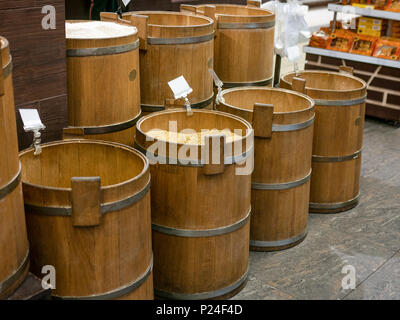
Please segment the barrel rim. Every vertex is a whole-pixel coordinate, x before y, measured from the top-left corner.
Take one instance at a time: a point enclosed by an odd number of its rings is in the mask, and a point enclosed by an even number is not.
[[[244,5],[230,4],[209,4],[216,7],[229,7],[240,8],[244,8],[256,11],[262,11],[267,13],[269,14],[261,15],[244,15],[224,14],[216,13],[216,17],[218,20],[218,16],[233,17],[247,18],[262,17],[274,17],[275,15],[272,11],[262,8],[252,7]],[[208,4],[203,4],[201,5],[194,6],[197,8],[204,7]]]
[[[124,26],[128,28],[133,28],[134,32],[131,34],[120,36],[101,37],[97,38],[70,38],[68,37],[66,31],[65,34],[65,39],[68,41],[86,41],[99,41],[104,40],[121,39],[133,37],[138,36],[138,28],[132,25],[120,24],[110,21],[103,21],[83,20],[75,20],[67,19],[69,20],[65,20],[65,25],[68,23],[85,23],[98,22],[106,24],[116,24],[120,26]]]
[[[163,28],[193,28],[208,27],[213,25],[214,21],[214,20],[208,17],[201,15],[195,15],[188,13],[182,12],[168,11],[154,10],[156,11],[146,10],[143,10],[139,11],[130,11],[123,14],[122,16],[128,16],[134,14],[146,16],[146,14],[165,15],[170,15],[185,16],[194,17],[206,20],[208,21],[208,23],[197,25],[199,24],[187,25],[184,26],[180,25],[162,25],[158,24],[148,23],[148,26],[151,26]]]
[[[252,134],[252,127],[250,123],[244,119],[238,116],[224,112],[216,110],[192,109],[192,112],[195,113],[218,114],[222,116],[228,117],[243,123],[247,127],[248,131],[246,135],[242,136],[242,141],[246,141],[246,139],[250,138]],[[151,137],[141,129],[141,124],[149,118],[156,117],[161,114],[174,113],[184,113],[188,112],[184,109],[180,110],[181,109],[173,109],[169,110],[165,110],[151,113],[143,117],[137,122],[136,127],[136,131],[138,131],[145,137]],[[187,145],[183,143],[178,143],[174,142],[161,140],[153,138],[154,141],[161,141],[173,145],[182,146]],[[202,145],[193,145],[199,147]],[[143,146],[144,150],[146,148]]]
[[[360,78],[350,74],[348,74],[337,72],[321,70],[303,70],[299,72],[300,77],[302,73],[307,73],[312,74],[310,73],[321,74],[333,74],[339,76],[347,77],[357,81],[362,84],[362,87],[354,89],[346,89],[342,90],[336,89],[322,89],[310,87],[307,86],[307,82],[306,85],[305,90],[310,90],[320,92],[327,92],[348,93],[353,93],[366,90],[367,86],[366,82]],[[285,79],[286,77],[290,75],[295,74],[295,72],[289,72],[284,74],[280,77],[280,81],[284,82],[289,85],[292,85],[290,84],[292,83]]]
[[[293,114],[300,113],[311,110],[314,108],[315,104],[314,100],[305,94],[290,90],[281,88],[269,88],[261,87],[247,86],[245,87],[237,87],[223,90],[221,93],[221,98],[225,97],[224,96],[224,93],[228,93],[234,91],[257,90],[274,91],[278,91],[288,93],[290,94],[299,96],[306,99],[310,104],[311,105],[307,108],[301,109],[301,110],[285,112],[275,112],[274,110],[273,114],[278,115]],[[251,113],[253,113],[253,110],[246,109],[234,106],[230,104],[224,102],[220,102],[224,105],[233,109],[244,111]]]
[[[117,147],[129,151],[142,159],[144,163],[144,166],[142,170],[139,174],[132,178],[116,184],[104,186],[99,187],[101,191],[105,191],[114,188],[123,186],[139,180],[149,171],[149,160],[141,153],[135,149],[129,146],[122,144],[114,142],[98,140],[84,139],[69,139],[67,140],[63,140],[46,143],[41,145],[42,149],[49,147],[58,145],[63,144],[74,144],[79,143],[106,145],[113,147]],[[26,182],[22,177],[22,184],[28,186],[45,190],[62,191],[71,192],[72,188],[55,187],[36,184],[34,183]],[[32,147],[19,152],[19,158],[31,152],[34,152],[34,147]]]
[[[8,39],[0,35],[0,49],[3,50],[9,46],[9,42]]]

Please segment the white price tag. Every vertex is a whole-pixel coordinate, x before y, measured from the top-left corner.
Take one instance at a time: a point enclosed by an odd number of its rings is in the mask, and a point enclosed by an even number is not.
[[[189,85],[183,76],[181,76],[177,78],[168,82],[168,84],[174,94],[174,98],[177,99],[184,98],[194,90],[189,86]]]
[[[22,121],[24,125],[24,130],[27,131],[40,130],[45,128],[45,127],[42,122],[38,113],[37,109],[19,109]]]
[[[287,53],[289,61],[293,62],[294,61],[298,60],[300,57],[300,51],[298,46],[297,45],[287,48]]]

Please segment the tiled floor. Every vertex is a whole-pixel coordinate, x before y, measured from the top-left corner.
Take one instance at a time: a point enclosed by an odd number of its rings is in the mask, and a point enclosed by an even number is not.
[[[308,235],[304,242],[296,247],[283,251],[272,253],[250,252],[251,264],[248,285],[233,299],[400,299],[400,129],[381,121],[367,118],[365,126],[360,204],[352,210],[338,214],[329,215],[317,214],[310,214]],[[356,273],[356,290],[342,289],[342,280],[346,275],[342,273],[342,268],[347,265],[354,266]]]

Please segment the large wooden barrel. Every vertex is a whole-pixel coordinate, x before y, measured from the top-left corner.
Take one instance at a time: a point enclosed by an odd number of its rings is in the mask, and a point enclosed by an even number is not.
[[[163,110],[166,99],[174,99],[173,93],[168,85],[169,81],[183,75],[194,91],[188,96],[192,109],[211,108],[213,101],[213,81],[209,70],[213,64],[213,42],[214,36],[213,19],[184,13],[155,11],[138,11],[123,14],[123,20],[129,21],[139,29],[139,35],[141,43],[140,52],[141,98],[142,111],[146,113]]]
[[[300,71],[298,77],[306,80],[305,93],[315,100],[316,117],[314,131],[310,201],[310,212],[331,213],[349,210],[358,204],[359,197],[361,166],[361,158],[365,111],[366,85],[364,81],[349,74],[323,71]],[[286,88],[291,88],[294,73],[290,73],[282,76],[280,86]]]
[[[46,265],[54,266],[56,273],[56,288],[53,292],[54,296],[64,299],[153,299],[153,294],[150,199],[150,177],[148,160],[141,154],[132,148],[120,144],[85,139],[51,143],[42,145],[43,151],[39,156],[35,156],[31,148],[20,154],[23,171],[22,177],[28,232],[31,248],[31,271],[37,275],[41,275],[41,268]]]
[[[135,139],[136,147],[147,155],[151,163],[152,187],[152,214],[155,294],[161,298],[174,299],[208,299],[233,295],[242,288],[247,280],[249,257],[250,192],[253,138],[250,124],[238,117],[210,110],[195,110],[192,116],[181,110],[169,110],[150,114],[139,120]],[[180,140],[178,143],[159,137],[154,140],[151,130],[156,129],[172,132],[175,127],[178,132],[189,129],[199,132],[203,129],[239,129],[238,138],[232,151],[232,141],[220,142],[220,136],[214,137],[205,144],[197,141],[190,145]],[[207,161],[207,150],[214,149],[212,158],[216,157],[219,161]],[[248,165],[247,169],[243,168],[243,160]]]
[[[18,147],[12,79],[12,59],[10,55],[9,43],[6,39],[0,36],[0,148],[1,152],[0,157],[0,262],[0,299],[4,299],[15,290],[24,279],[29,269],[29,247],[26,230],[22,191],[22,187],[20,182],[21,176],[21,169],[18,157]]]
[[[201,5],[197,6],[181,5],[181,11],[186,12],[192,12],[210,17],[215,20],[216,32],[216,36],[214,42],[214,69],[216,73],[223,82],[225,88],[240,86],[266,86],[272,84],[273,70],[275,15],[271,12],[267,10],[248,6],[221,4],[211,5]]]
[[[251,203],[252,207],[250,244],[252,250],[267,251],[278,250],[291,247],[301,242],[305,238],[307,230],[310,185],[314,111],[314,102],[306,96],[289,90],[251,87],[225,89],[221,94],[221,100],[216,109],[242,117],[254,125],[255,152],[254,171],[252,177],[252,190]]]
[[[86,21],[66,21],[67,50],[67,63],[69,127],[64,130],[64,138],[81,137],[93,139],[113,141],[133,146],[135,125],[141,114],[140,105],[139,50],[139,42],[136,28],[110,22]]]

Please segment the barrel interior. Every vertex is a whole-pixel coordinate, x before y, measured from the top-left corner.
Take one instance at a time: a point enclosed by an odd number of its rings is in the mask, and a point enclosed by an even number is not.
[[[306,88],[313,89],[321,90],[338,91],[348,91],[352,90],[361,89],[365,86],[365,83],[354,77],[343,74],[326,72],[312,71],[305,72],[301,72],[296,76],[306,80]],[[295,73],[291,73],[284,76],[283,80],[291,84],[293,79],[296,75]]]
[[[254,16],[260,16],[273,15],[271,14],[273,13],[263,9],[253,8],[243,6],[235,5],[212,5],[216,7],[216,14],[222,15],[241,16],[249,17]],[[197,7],[200,12],[205,10],[205,5],[201,5]]]
[[[181,111],[158,112],[141,119],[138,123],[137,129],[144,133],[156,129],[171,131],[171,126],[176,126],[178,132],[187,129],[195,130],[196,132],[200,132],[203,130],[210,130],[214,129],[221,130],[227,129],[238,134],[240,133],[234,130],[241,130],[241,134],[243,138],[248,134],[246,129],[250,129],[250,125],[240,118],[219,112],[194,111],[193,115],[188,116],[186,110]]]
[[[272,104],[274,107],[274,113],[284,113],[302,111],[313,107],[311,100],[307,99],[303,96],[286,90],[268,89],[246,88],[242,89],[232,89],[223,91],[223,97],[225,100],[225,104],[237,108],[252,111],[255,103],[268,104]]]
[[[159,26],[183,26],[181,27],[188,26],[192,27],[195,26],[203,26],[208,25],[213,23],[208,18],[179,13],[162,12],[142,11],[138,11],[133,14],[144,15],[148,17],[148,25]],[[122,16],[128,16],[133,13],[127,13]]]
[[[41,154],[37,156],[33,155],[33,150],[29,150],[22,153],[20,158],[22,167],[22,178],[25,183],[57,188],[71,188],[71,177],[101,177],[101,186],[106,186],[115,185],[131,179],[137,176],[144,171],[146,164],[144,158],[133,152],[128,148],[93,142],[90,143],[81,142],[77,143],[65,143],[42,145],[43,150]]]

